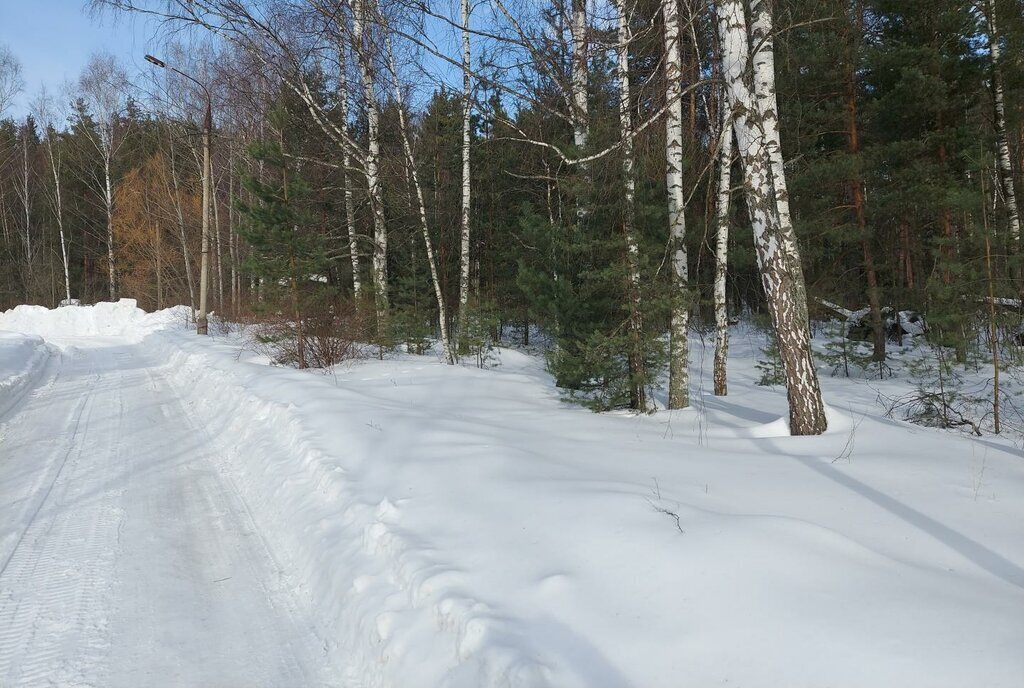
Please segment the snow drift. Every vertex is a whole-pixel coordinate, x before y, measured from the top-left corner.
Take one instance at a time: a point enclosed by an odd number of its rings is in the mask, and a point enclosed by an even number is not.
[[[18,402],[22,395],[39,377],[51,352],[41,337],[0,330],[0,418]]]
[[[135,299],[122,299],[116,303],[103,302],[88,306],[69,306],[53,309],[32,305],[21,305],[0,314],[0,329],[38,335],[48,338],[59,338],[89,336],[141,336],[152,329],[170,324],[168,318],[176,318],[180,309],[171,309],[151,316],[138,307]]]

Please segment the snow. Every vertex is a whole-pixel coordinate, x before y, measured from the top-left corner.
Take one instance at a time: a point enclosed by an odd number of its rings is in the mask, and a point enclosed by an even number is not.
[[[166,318],[184,319],[186,311],[177,309],[150,316],[137,307],[135,299],[122,299],[115,303],[103,302],[90,306],[63,307],[51,310],[41,306],[21,305],[0,314],[0,329],[38,335],[48,338],[60,338],[102,335],[109,336],[127,336],[140,337],[153,328],[167,324]]]
[[[538,357],[502,348],[492,369],[443,366],[432,356],[356,361],[323,374],[268,366],[233,337],[199,338],[184,329],[181,310],[145,315],[119,303],[76,318],[24,307],[0,316],[0,327],[46,332],[55,359],[0,428],[0,507],[0,684],[148,686],[157,678],[179,685],[298,685],[430,687],[821,686],[1017,686],[1024,667],[1024,457],[1011,441],[917,427],[885,417],[877,398],[909,387],[907,381],[824,379],[830,430],[821,437],[788,437],[783,390],[755,386],[758,338],[739,332],[731,351],[730,396],[718,399],[700,389],[713,357],[694,344],[694,408],[645,416],[595,414],[563,402]],[[22,367],[0,347],[0,371]]]
[[[0,417],[20,400],[21,396],[38,378],[51,352],[41,337],[0,330]]]

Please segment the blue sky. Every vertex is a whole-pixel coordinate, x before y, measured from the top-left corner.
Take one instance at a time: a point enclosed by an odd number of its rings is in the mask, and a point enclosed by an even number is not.
[[[51,94],[58,95],[65,79],[75,81],[92,52],[109,51],[122,60],[132,73],[145,64],[142,56],[148,49],[155,26],[145,21],[122,16],[115,22],[113,17],[94,18],[84,9],[86,0],[0,0],[0,44],[6,44],[22,64],[25,88],[18,101],[7,114],[17,116],[25,115],[29,103],[43,83]]]

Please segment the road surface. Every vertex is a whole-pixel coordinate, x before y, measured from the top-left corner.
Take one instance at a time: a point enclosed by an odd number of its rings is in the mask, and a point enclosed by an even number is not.
[[[317,637],[310,614],[285,583],[286,576],[255,528],[246,505],[218,460],[218,443],[178,397],[154,357],[138,345],[111,338],[90,337],[59,342],[68,348],[52,358],[42,382],[0,420],[0,686],[94,686],[98,687],[189,686],[217,688],[328,685],[322,640]]]

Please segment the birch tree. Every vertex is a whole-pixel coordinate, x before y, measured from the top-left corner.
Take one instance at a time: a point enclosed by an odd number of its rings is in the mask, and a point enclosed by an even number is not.
[[[630,378],[630,407],[636,410],[646,411],[648,406],[645,387],[647,377],[644,344],[640,279],[640,255],[635,223],[635,187],[633,126],[629,54],[633,34],[630,27],[631,9],[625,0],[615,0],[618,19],[617,50],[618,108],[621,146],[622,166],[621,172],[624,191],[622,221],[626,252],[629,349],[627,356]]]
[[[367,121],[367,150],[364,164],[374,228],[373,274],[378,338],[383,342],[387,335],[387,321],[389,309],[387,263],[387,234],[383,194],[379,175],[380,141],[379,106],[376,97],[372,48],[375,42],[369,34],[368,20],[372,15],[369,6],[374,0],[352,0],[353,20],[353,40],[364,97]]]
[[[573,140],[577,156],[584,155],[588,144],[590,123],[588,97],[589,67],[589,41],[587,0],[570,0],[572,13],[570,29],[571,51],[570,79],[571,105],[570,117],[573,129]],[[589,162],[580,162],[579,167],[582,177],[582,184],[577,196],[576,207],[577,223],[582,226],[589,213],[587,203],[582,200],[588,192],[590,187]]]
[[[689,407],[688,326],[689,306],[687,297],[688,283],[688,265],[686,244],[685,199],[683,184],[683,108],[681,32],[682,26],[678,0],[663,0],[662,7],[664,22],[666,105],[665,123],[666,131],[666,184],[668,196],[669,235],[671,242],[675,301],[671,314],[668,408],[673,409]]]
[[[775,103],[773,59],[761,54],[770,46],[770,18],[766,17],[767,7],[762,0],[753,0],[752,12],[761,42],[752,72],[748,70],[751,48],[751,37],[741,0],[717,0],[719,38],[721,49],[722,71],[734,120],[734,129],[743,172],[748,211],[753,228],[755,247],[760,274],[777,340],[786,380],[790,430],[793,435],[821,434],[827,428],[827,421],[811,350],[806,298],[798,250],[789,216],[784,169],[779,145],[777,108],[770,107]]]
[[[21,64],[7,46],[0,44],[0,117],[4,114],[23,87],[22,70]]]
[[[350,171],[353,159],[347,147],[342,150],[342,180],[344,191],[345,220],[348,240],[353,286],[353,296],[358,308],[362,300],[362,287],[360,258],[355,219],[355,204]],[[349,124],[349,84],[347,66],[348,47],[343,39],[338,45],[338,63],[339,85],[338,94],[341,126],[347,131]],[[338,20],[344,22],[344,14]]]
[[[34,120],[28,115],[20,129],[19,141],[20,177],[15,186],[15,192],[21,204],[21,234],[24,264],[23,273],[25,296],[28,300],[33,278],[34,249],[32,238],[32,205],[31,182],[33,168],[30,162],[30,141],[34,136]]]
[[[998,167],[1001,187],[1006,210],[1010,236],[1016,246],[1020,244],[1020,220],[1014,185],[1014,178],[1007,131],[1002,58],[996,14],[995,1],[986,0],[985,8],[991,67],[991,88],[993,98]]]
[[[63,148],[56,139],[57,135],[53,101],[44,88],[35,101],[34,109],[42,131],[49,172],[52,180],[50,202],[57,225],[60,245],[61,266],[63,271],[65,300],[70,304],[71,298],[69,256],[69,242],[65,232],[63,193],[62,189],[63,175]]]
[[[112,302],[116,297],[116,278],[114,232],[114,166],[118,155],[126,139],[126,123],[123,117],[127,99],[127,76],[111,54],[94,54],[90,59],[79,81],[79,88],[93,121],[94,127],[82,127],[100,161],[100,176],[91,180],[104,208],[106,219],[106,242],[109,298]]]
[[[716,240],[715,261],[715,273],[713,295],[715,322],[715,346],[713,376],[714,380],[714,395],[725,396],[728,390],[727,377],[727,367],[729,343],[729,327],[726,296],[726,283],[728,271],[728,247],[731,195],[731,174],[733,151],[732,117],[728,107],[722,107],[718,157],[718,179],[714,219]]]
[[[397,106],[400,134],[407,165],[407,171],[416,196],[416,210],[424,243],[432,283],[438,308],[440,336],[446,362],[450,364],[455,364],[455,354],[449,332],[446,303],[441,285],[428,223],[426,206],[417,168],[416,160],[406,120],[404,99],[391,40],[389,35],[386,39],[388,55],[388,62],[393,82],[395,101]]]
[[[472,99],[470,23],[470,0],[460,0],[461,21],[463,89],[462,136],[462,175],[459,304],[457,331],[459,340],[459,354],[468,352],[468,312],[470,268],[471,214],[471,114]]]

